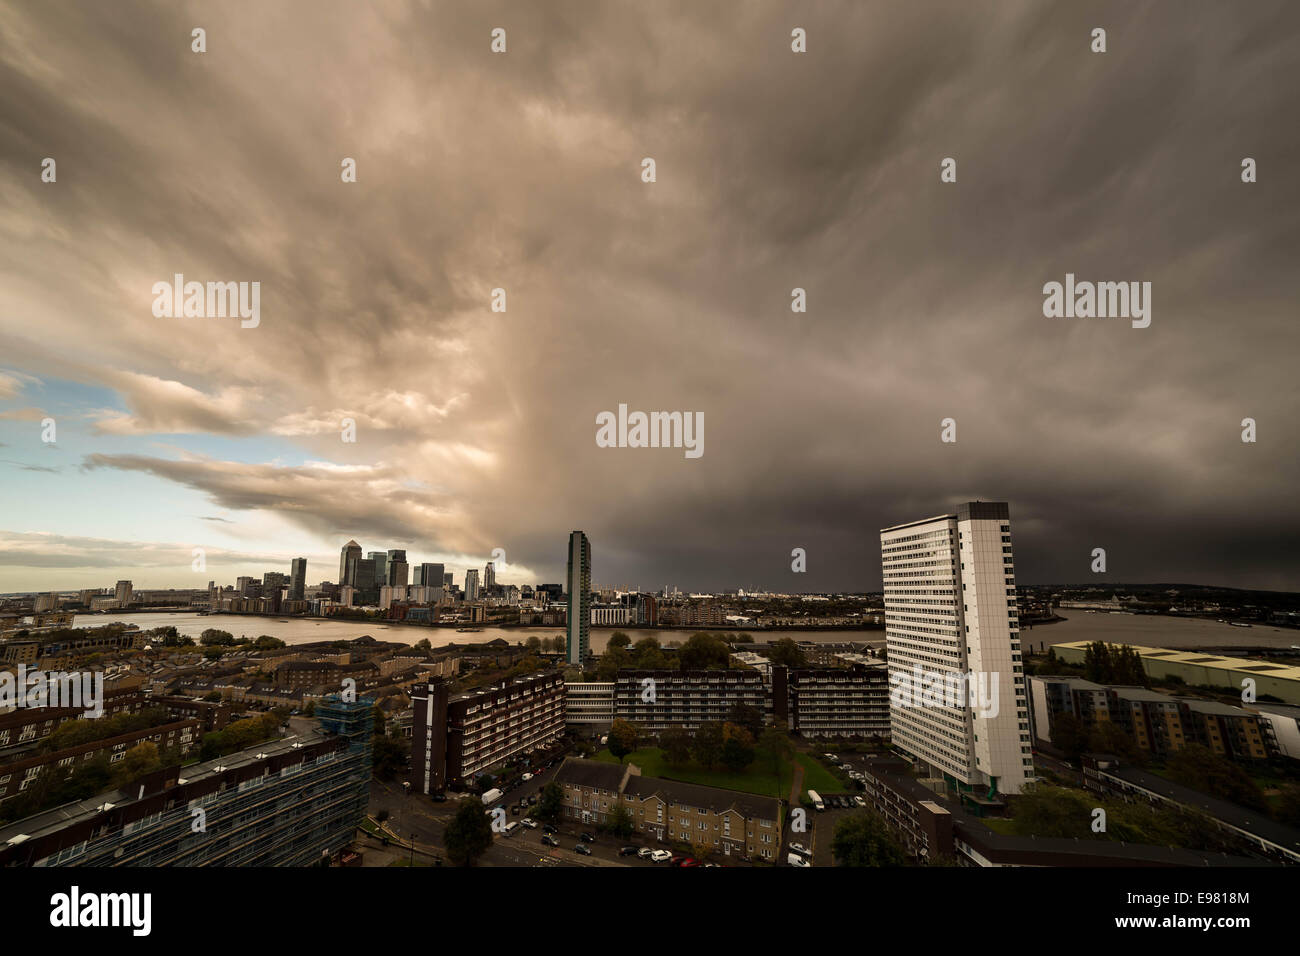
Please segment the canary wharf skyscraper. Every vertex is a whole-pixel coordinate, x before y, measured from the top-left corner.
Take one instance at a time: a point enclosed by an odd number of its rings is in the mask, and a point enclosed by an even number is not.
[[[570,535],[566,583],[568,597],[567,616],[567,663],[581,667],[587,658],[589,645],[591,564],[590,545],[586,535],[581,531],[575,530]]]
[[[881,541],[888,663],[891,691],[890,718],[893,744],[924,762],[956,791],[1019,794],[1032,772],[1027,700],[1022,665],[1008,504],[1001,502],[971,502],[960,506],[956,512],[883,529]],[[933,694],[935,686],[966,687],[962,701],[949,694]]]
[[[351,540],[341,549],[341,555],[338,585],[352,585],[351,570],[352,562],[361,560],[362,554],[362,548],[355,540]]]

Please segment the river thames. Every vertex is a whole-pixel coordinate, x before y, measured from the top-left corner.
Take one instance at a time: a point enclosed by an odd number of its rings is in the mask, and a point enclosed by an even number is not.
[[[474,633],[457,633],[456,629],[387,623],[232,615],[202,615],[186,611],[105,615],[76,615],[73,627],[100,626],[113,622],[133,623],[144,629],[171,624],[182,634],[196,639],[208,627],[226,630],[238,637],[274,636],[291,645],[330,640],[348,640],[368,634],[378,640],[411,644],[427,638],[434,647],[487,641],[500,637],[512,643],[526,640],[532,634],[544,639],[564,634],[563,628],[534,627],[520,628],[485,627]],[[1026,651],[1039,652],[1043,644],[1090,640],[1184,649],[1263,647],[1283,649],[1300,644],[1300,631],[1263,625],[1244,628],[1202,619],[1070,611],[1068,620],[1022,630],[1022,641]],[[884,645],[884,630],[753,630],[747,631],[755,641],[774,640],[784,636],[819,642],[853,641]],[[698,629],[664,630],[621,628],[635,640],[654,635],[664,644],[684,641]],[[617,628],[591,628],[590,637],[591,651],[600,653]]]

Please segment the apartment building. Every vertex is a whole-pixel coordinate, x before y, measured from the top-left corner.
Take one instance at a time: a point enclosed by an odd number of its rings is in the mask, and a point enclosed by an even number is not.
[[[610,822],[612,811],[621,803],[626,807],[638,832],[661,843],[685,843],[727,856],[740,856],[769,860],[775,859],[780,849],[781,832],[779,804],[776,799],[710,787],[641,776],[640,768],[633,764],[619,765],[572,757],[566,758],[554,777],[564,791],[563,816],[578,823],[598,825]]]
[[[756,708],[768,722],[772,715],[772,698],[760,672],[749,668],[728,670],[620,670],[615,680],[614,709],[616,716],[634,722],[653,734],[672,727],[679,727],[694,731],[703,723],[726,720],[733,707],[742,704]]]
[[[309,866],[349,845],[365,813],[371,771],[371,700],[345,703],[335,698],[319,709],[320,729],[286,737],[193,766],[162,768],[135,781],[130,787],[102,794],[0,826],[0,866]],[[204,829],[193,828],[201,810]]]
[[[566,724],[593,733],[604,731],[610,727],[615,717],[614,695],[615,689],[615,682],[571,682],[565,684],[566,712]]]
[[[0,764],[0,802],[17,795],[33,783],[46,768],[59,768],[69,773],[81,765],[105,753],[111,763],[122,760],[130,749],[142,743],[153,742],[160,752],[175,749],[186,755],[198,746],[202,732],[202,723],[198,720],[180,720],[72,747],[25,757]]]
[[[981,702],[906,698],[891,700],[890,721],[893,744],[929,765],[960,791],[1018,794],[1032,777],[1031,736],[1021,654],[1009,512],[1005,502],[972,502],[961,505],[956,512],[890,527],[880,531],[889,677],[891,689],[915,687],[918,679],[941,681],[948,686],[986,687],[990,698]]]
[[[1265,760],[1281,752],[1270,721],[1263,714],[1211,700],[1174,696],[1139,687],[1101,685],[1076,678],[1037,676],[1030,678],[1030,697],[1034,704],[1035,734],[1051,744],[1054,720],[1062,713],[1071,714],[1089,728],[1100,721],[1109,721],[1130,736],[1139,750],[1162,758],[1195,742],[1228,759],[1243,761]]]
[[[882,660],[868,663],[858,663],[848,668],[788,668],[777,666],[772,668],[772,695],[776,723],[807,738],[870,737],[888,738],[890,734],[890,697],[887,666]]]
[[[504,684],[451,697],[448,682],[437,679],[413,690],[411,787],[425,794],[443,791],[448,785],[459,786],[470,785],[476,776],[513,756],[544,748],[563,735],[565,728],[565,685],[562,675],[551,673],[520,678]]]

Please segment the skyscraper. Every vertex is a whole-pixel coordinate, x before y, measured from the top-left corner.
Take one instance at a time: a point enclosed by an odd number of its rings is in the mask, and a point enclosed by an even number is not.
[[[465,602],[471,602],[477,600],[479,589],[479,578],[477,569],[469,569],[466,571],[465,584]]]
[[[307,560],[304,556],[291,560],[290,590],[289,599],[295,601],[304,600],[305,590],[305,580]]]
[[[444,588],[444,565],[439,563],[422,563],[416,567],[414,584],[434,588]]]
[[[361,546],[354,540],[350,540],[341,550],[340,568],[338,582],[340,586],[353,584],[350,578],[352,563],[360,560],[362,556]]]
[[[490,561],[485,565],[484,580],[484,588],[493,588],[496,584],[495,563]]]
[[[583,532],[576,530],[571,533],[569,544],[566,583],[568,597],[567,622],[567,663],[581,667],[587,658],[589,647],[591,565],[590,546],[587,536]]]
[[[376,586],[384,585],[388,580],[388,564],[390,552],[378,551],[380,552],[367,552],[366,559],[374,562]]]
[[[387,551],[387,570],[386,583],[391,586],[399,586],[404,587],[409,584],[409,568],[405,550],[399,549],[395,549]]]
[[[955,515],[942,515],[881,530],[881,542],[888,664],[891,689],[891,734],[894,745],[920,759],[958,791],[1019,794],[1032,773],[1028,712],[1021,657],[1008,504],[1001,502],[973,502],[961,505]],[[935,693],[935,688],[964,688],[960,703],[953,693]]]

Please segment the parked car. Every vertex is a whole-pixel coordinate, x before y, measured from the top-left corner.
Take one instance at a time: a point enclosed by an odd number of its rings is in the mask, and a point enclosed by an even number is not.
[[[530,817],[526,817],[520,820],[521,825],[529,829],[535,829],[539,826],[538,822]]]
[[[830,753],[824,753],[822,756],[826,758],[829,762],[834,763],[839,763],[840,759],[837,755]]]
[[[650,855],[650,859],[655,862],[667,862],[672,859],[672,855],[669,851],[663,850],[653,850]]]
[[[580,838],[583,842],[590,843],[594,843],[596,838],[591,834],[587,832],[583,832],[580,836]]]
[[[810,851],[800,843],[790,843],[788,849],[791,851],[805,857],[811,857],[811,851]]]
[[[580,854],[589,856],[593,854],[591,850],[585,843],[580,843],[574,846],[574,851]]]
[[[549,834],[544,834],[541,838],[541,842],[545,845],[555,847],[559,847],[560,845],[559,841],[553,836]]]
[[[448,798],[446,794],[441,792],[431,794],[431,800],[435,802],[446,802]]]
[[[527,803],[531,806],[536,804],[538,800],[537,795],[532,795],[528,797]]]
[[[672,866],[677,867],[685,865],[687,861],[695,862],[692,857],[686,856],[673,856],[670,861]]]
[[[549,834],[554,834],[558,832],[557,828],[553,825],[547,823],[543,828],[544,833]]]
[[[650,859],[655,851],[648,847],[642,847],[635,852],[637,856],[642,859]]]
[[[621,856],[629,856],[638,855],[639,851],[639,847],[628,845],[620,848],[618,855]]]
[[[864,807],[867,805],[865,799],[860,795],[856,795],[852,798],[854,803],[858,807]]]
[[[787,862],[790,866],[799,867],[810,867],[811,863],[803,857],[795,853],[790,853],[787,857]]]
[[[533,778],[534,774],[525,772],[522,776],[520,781],[524,782],[530,781]]]

